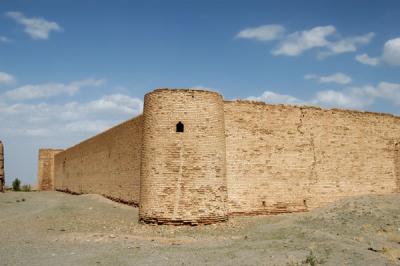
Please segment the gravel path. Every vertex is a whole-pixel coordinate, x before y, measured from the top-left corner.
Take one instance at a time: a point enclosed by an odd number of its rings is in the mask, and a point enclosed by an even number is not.
[[[244,217],[233,218],[227,223],[209,226],[185,227],[143,225],[138,223],[138,209],[117,203],[96,195],[83,195],[77,196],[56,192],[8,192],[0,195],[0,265],[159,265],[307,265],[315,262],[325,265],[400,265],[400,194],[381,196],[366,196],[346,199],[308,213],[272,216]]]

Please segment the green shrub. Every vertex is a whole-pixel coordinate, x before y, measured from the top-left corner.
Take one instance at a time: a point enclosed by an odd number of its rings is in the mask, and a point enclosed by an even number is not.
[[[21,185],[21,181],[17,178],[12,182],[12,185],[13,191],[19,191],[21,190],[20,185]]]
[[[22,188],[22,191],[26,192],[30,192],[31,190],[31,185],[27,184],[26,185],[22,185],[21,190]]]

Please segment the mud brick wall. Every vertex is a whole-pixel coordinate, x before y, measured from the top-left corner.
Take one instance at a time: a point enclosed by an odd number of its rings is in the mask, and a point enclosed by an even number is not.
[[[306,211],[347,196],[400,192],[400,117],[384,114],[334,109],[329,110],[314,107],[275,105],[249,101],[224,101],[219,93],[197,90],[181,90],[159,89],[145,95],[143,115],[123,123],[56,155],[54,160],[55,184],[57,190],[75,193],[94,193],[118,200],[139,205],[139,217],[142,221],[155,223],[184,224],[212,223],[226,220],[229,214],[263,214]],[[179,133],[176,126],[181,121],[185,130]]]
[[[65,191],[78,194],[85,193],[93,193],[100,194],[113,199],[136,205],[139,203],[140,175],[141,150],[142,136],[142,116],[138,116],[89,139],[66,150],[56,155],[55,162],[56,190]]]
[[[50,191],[54,190],[54,158],[56,154],[63,151],[64,150],[58,149],[41,149],[39,150],[38,159],[38,179],[37,177],[38,183],[38,190]]]
[[[143,152],[141,174],[141,192],[139,214],[142,221],[155,223],[184,224],[212,223],[226,220],[228,212],[226,204],[227,200],[227,193],[225,169],[226,165],[224,127],[224,112],[222,96],[214,92],[195,90],[176,90],[158,89],[146,95],[144,101]],[[176,132],[176,126],[180,121],[184,126],[184,132]]]
[[[352,195],[390,193],[398,191],[399,185],[398,177],[399,161],[395,146],[400,137],[400,118],[385,114],[340,110],[329,110],[310,107],[275,105],[246,101],[225,102],[225,124],[228,192],[230,214],[252,214],[290,212],[308,210],[343,197]]]
[[[0,140],[0,192],[2,192],[4,191],[5,181],[4,161],[4,147],[2,142]]]

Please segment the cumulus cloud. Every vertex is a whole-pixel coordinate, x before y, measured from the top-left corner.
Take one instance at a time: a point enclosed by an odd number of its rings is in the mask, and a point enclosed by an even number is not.
[[[282,37],[285,31],[285,29],[283,26],[274,24],[270,24],[268,25],[264,25],[257,27],[251,28],[247,28],[239,32],[236,37],[238,38],[249,39],[253,39],[258,41],[262,41],[264,42],[278,39]]]
[[[321,59],[330,56],[343,53],[353,52],[357,51],[358,47],[369,43],[375,35],[373,32],[358,36],[353,36],[342,38],[340,38],[336,29],[333,25],[319,26],[309,29],[295,32],[285,35],[285,28],[281,25],[270,24],[272,25],[265,25],[253,28],[248,28],[239,32],[236,37],[238,38],[251,39],[264,42],[276,40],[280,39],[276,48],[272,50],[272,55],[297,56],[308,50],[315,49],[319,49],[318,57]]]
[[[400,65],[400,37],[398,38],[392,39],[387,41],[384,46],[383,51],[382,60],[384,60],[387,64],[394,65]]]
[[[382,55],[378,57],[371,57],[366,54],[357,55],[355,58],[357,61],[363,64],[374,66],[384,63],[389,65],[398,66],[400,65],[400,37],[392,39],[391,39],[387,41],[384,45]]]
[[[380,58],[376,58],[370,57],[366,54],[362,54],[355,56],[356,61],[357,61],[363,64],[374,66],[378,65],[380,62]]]
[[[378,99],[382,99],[392,103],[397,106],[400,106],[400,84],[384,82],[380,82],[378,85],[374,86],[369,85],[360,87],[353,87],[349,88],[344,91],[340,92],[332,93],[332,91],[322,91],[318,93],[316,98],[317,102],[324,105],[333,106],[349,107],[354,108],[362,108],[366,107],[370,105]]]
[[[318,54],[319,58],[323,58],[325,57],[343,53],[353,52],[357,51],[358,47],[358,46],[368,44],[372,40],[375,35],[375,33],[371,32],[364,35],[345,38],[335,42],[331,42],[327,45],[328,51],[323,51]]]
[[[0,118],[0,131],[11,135],[34,136],[68,136],[69,134],[88,133],[95,134],[107,129],[125,120],[135,116],[141,113],[143,108],[142,100],[123,94],[110,94],[88,102],[69,102],[61,105],[44,103],[33,104],[0,102],[0,113],[2,114]]]
[[[14,84],[16,81],[15,77],[12,75],[4,72],[0,72],[0,85],[7,85]]]
[[[43,18],[35,17],[37,18],[29,18],[25,16],[20,12],[15,11],[11,11],[6,13],[6,15],[25,27],[24,31],[34,40],[44,39],[48,39],[50,32],[54,31],[59,33],[63,29],[55,22],[48,21]]]
[[[322,91],[317,92],[314,99],[311,101],[313,104],[325,106],[330,107],[337,107],[352,108],[361,109],[373,103],[374,98],[370,97],[367,95],[362,95],[365,93],[357,88],[354,88],[343,91],[328,90]]]
[[[248,97],[247,100],[262,101],[269,103],[294,104],[301,104],[302,102],[301,100],[297,98],[290,95],[276,93],[271,91],[266,91],[261,95],[256,97],[252,96]]]
[[[295,56],[299,55],[305,51],[314,48],[321,47],[325,47],[330,43],[327,39],[328,36],[334,34],[336,31],[335,27],[328,25],[330,26],[315,27],[309,30],[300,31],[289,34],[278,46],[275,50],[271,51],[273,55],[278,55]]]
[[[266,91],[260,96],[247,98],[250,100],[257,100],[264,101],[268,103],[300,104],[318,105],[326,107],[338,107],[356,109],[363,109],[373,104],[377,100],[381,99],[396,106],[400,106],[400,84],[397,83],[381,82],[375,86],[370,85],[349,87],[342,90],[322,90],[317,92],[314,96],[309,99],[300,99],[290,95],[283,95],[270,91]]]
[[[353,80],[347,75],[339,72],[334,74],[326,76],[320,76],[313,74],[308,74],[303,77],[307,80],[315,80],[320,83],[330,83],[347,84],[351,82]]]
[[[49,83],[34,85],[28,84],[6,92],[5,95],[9,98],[15,100],[26,100],[43,98],[47,98],[61,94],[66,94],[71,96],[77,93],[81,88],[86,87],[95,87],[100,86],[104,84],[105,80],[101,79],[84,79],[86,80],[75,81],[68,84],[58,83]]]

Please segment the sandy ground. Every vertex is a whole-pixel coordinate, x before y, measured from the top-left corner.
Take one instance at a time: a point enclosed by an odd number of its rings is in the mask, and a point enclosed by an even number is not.
[[[208,226],[189,227],[159,226],[143,225],[138,223],[138,209],[113,202],[97,195],[85,195],[77,196],[56,192],[8,192],[0,195],[0,265],[244,265],[306,265],[310,264],[337,265],[400,265],[400,194],[381,196],[366,196],[346,199],[308,213],[267,216],[232,218],[228,223]]]

